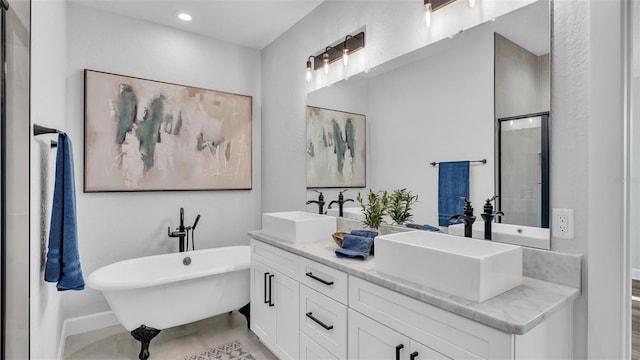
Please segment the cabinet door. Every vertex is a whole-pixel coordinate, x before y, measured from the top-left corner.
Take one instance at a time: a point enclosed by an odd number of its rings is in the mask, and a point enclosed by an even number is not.
[[[267,347],[271,348],[271,338],[274,334],[276,315],[274,308],[269,306],[268,299],[268,279],[270,275],[273,275],[273,271],[265,265],[260,262],[253,260],[251,265],[250,278],[251,290],[250,294],[251,302],[251,307],[250,328],[260,339]]]
[[[276,354],[281,360],[288,359],[297,360],[299,356],[299,283],[296,281],[276,271],[275,276],[267,280],[267,286],[271,286],[271,304],[276,313],[275,327],[274,350]]]
[[[371,319],[355,311],[349,309],[348,314],[348,335],[349,345],[348,347],[349,359],[354,360],[389,360],[393,359],[400,360],[405,360],[409,358],[410,343],[410,339]]]

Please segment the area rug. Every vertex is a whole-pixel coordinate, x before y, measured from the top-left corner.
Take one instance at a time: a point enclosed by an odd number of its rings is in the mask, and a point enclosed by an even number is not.
[[[203,350],[196,354],[189,355],[184,358],[186,360],[256,360],[248,351],[244,349],[242,344],[237,339],[221,345]]]

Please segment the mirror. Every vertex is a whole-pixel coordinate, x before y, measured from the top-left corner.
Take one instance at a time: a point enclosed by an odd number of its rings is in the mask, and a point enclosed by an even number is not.
[[[517,113],[507,114],[498,111],[496,107],[502,104],[496,97],[502,96],[495,90],[495,39],[498,35],[537,55],[550,53],[550,1],[538,1],[482,24],[389,61],[350,78],[309,93],[306,105],[367,115],[367,188],[390,191],[404,187],[419,195],[419,201],[414,208],[412,223],[438,225],[438,167],[428,164],[434,162],[487,159],[486,164],[473,162],[469,167],[469,193],[479,223],[484,201],[498,192],[499,176],[509,176],[506,166],[502,174],[498,172],[499,156],[498,145],[498,119],[549,111],[549,107],[543,110],[533,109],[525,112],[516,106]],[[536,91],[550,94],[549,83],[536,78]],[[504,75],[518,84],[519,74]],[[359,191],[365,193],[368,189],[353,189],[353,197]],[[525,94],[521,83],[520,89],[508,90]],[[543,221],[532,226],[543,226]],[[534,99],[537,104],[543,96]],[[505,216],[505,222],[510,221],[510,217]],[[505,203],[497,203],[497,209]]]

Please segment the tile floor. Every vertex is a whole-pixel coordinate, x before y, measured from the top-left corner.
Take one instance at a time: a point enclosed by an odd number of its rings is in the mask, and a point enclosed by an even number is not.
[[[235,311],[230,314],[224,314],[192,323],[164,330],[150,342],[150,360],[171,359],[184,359],[185,356],[197,353],[206,348],[217,346],[232,340],[238,339],[256,360],[273,360],[277,359],[259,340],[247,327],[245,319],[242,315]],[[140,343],[134,339],[124,327],[117,325],[111,327],[86,333],[70,336],[66,340],[64,355],[64,360],[123,360],[128,359],[137,360],[140,349]]]

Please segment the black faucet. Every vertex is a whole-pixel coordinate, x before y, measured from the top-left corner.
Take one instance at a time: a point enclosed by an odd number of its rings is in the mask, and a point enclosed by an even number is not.
[[[504,215],[504,213],[500,211],[495,212],[492,204],[490,203],[493,201],[499,196],[496,195],[491,198],[486,200],[486,202],[484,205],[483,212],[481,216],[484,221],[484,240],[492,240],[492,235],[491,224],[494,218]]]
[[[464,229],[465,237],[472,238],[472,224],[475,222],[476,218],[473,214],[473,208],[470,201],[465,197],[460,198],[465,202],[465,206],[463,209],[463,214],[459,214],[451,216],[448,220],[452,223],[456,223],[461,220],[465,224]]]
[[[335,202],[336,203],[337,203],[339,207],[339,217],[343,217],[343,207],[344,203],[351,202],[355,201],[352,199],[346,199],[345,201],[343,193],[347,191],[349,189],[345,189],[345,190],[339,192],[338,200],[334,200],[329,203],[328,208],[329,210]]]
[[[323,193],[317,190],[313,190],[319,194],[318,199],[319,200],[310,200],[306,202],[306,205],[313,203],[317,204],[319,209],[319,214],[324,214],[324,206],[325,204],[324,197]]]
[[[180,224],[176,231],[171,232],[170,227],[168,227],[168,237],[175,237],[179,238],[179,252],[185,252],[188,248],[188,231],[190,230],[193,232],[201,216],[198,214],[193,225],[186,227],[184,225],[184,209],[180,207]],[[187,249],[185,249],[185,237],[186,239],[186,245]]]

